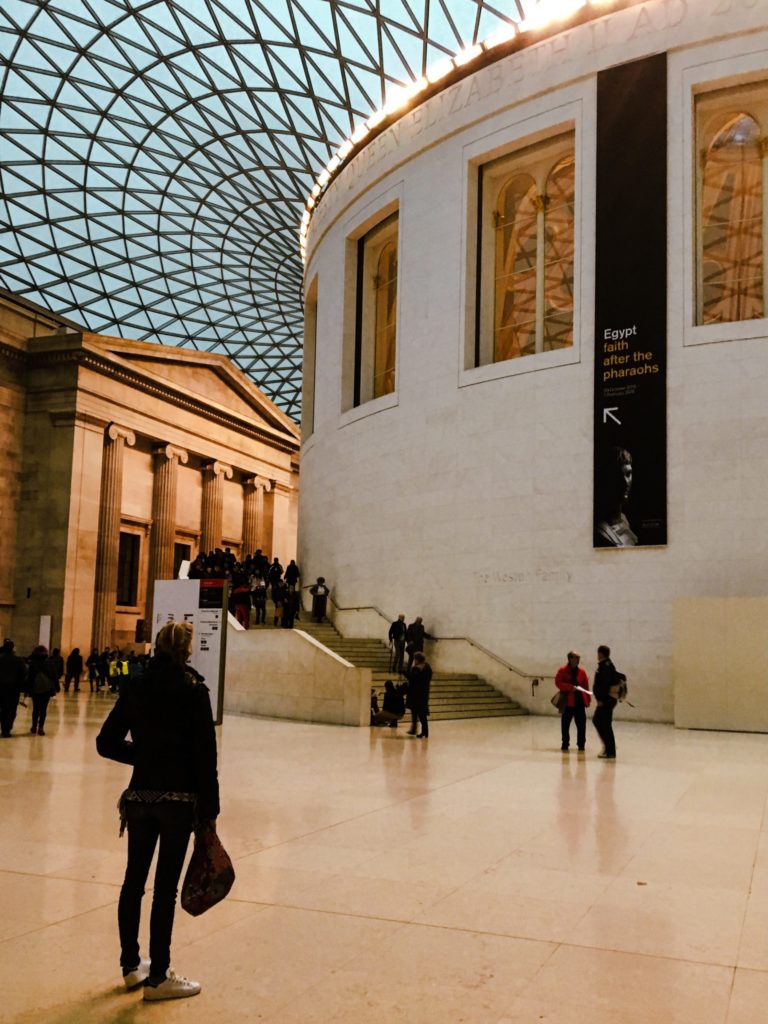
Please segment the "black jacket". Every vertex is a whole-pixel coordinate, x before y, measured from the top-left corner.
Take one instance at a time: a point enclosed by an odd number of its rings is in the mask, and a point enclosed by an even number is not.
[[[429,703],[430,687],[432,675],[432,669],[426,661],[421,667],[413,666],[408,675],[408,705],[411,710],[427,712]]]
[[[26,675],[26,667],[23,659],[10,651],[3,650],[0,654],[0,693],[12,697],[17,700],[24,686]]]
[[[83,660],[82,655],[78,654],[70,653],[67,659],[66,666],[66,671],[67,675],[81,676],[83,668]]]
[[[44,653],[30,655],[28,661],[25,691],[27,696],[51,694],[57,690],[57,679],[56,668],[52,658]]]
[[[388,634],[389,642],[394,640],[400,642],[404,640],[406,636],[407,628],[406,624],[402,621],[398,619],[391,623]]]
[[[103,725],[95,744],[101,756],[133,766],[129,789],[196,793],[198,797],[197,813],[200,819],[215,819],[220,811],[218,786],[216,740],[208,688],[167,657],[157,656],[151,660],[144,675],[128,683]],[[125,739],[130,731],[132,740]]]
[[[615,706],[617,702],[610,694],[610,688],[619,682],[617,671],[610,658],[597,663],[598,665],[593,680],[592,691],[597,701],[603,704],[607,704],[611,706]]]

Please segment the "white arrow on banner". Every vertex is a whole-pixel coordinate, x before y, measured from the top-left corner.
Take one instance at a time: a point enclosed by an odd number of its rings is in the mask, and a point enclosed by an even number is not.
[[[618,407],[605,407],[603,410],[603,424],[607,423],[608,418],[612,419],[616,424],[621,425],[621,421],[613,414],[618,411]]]

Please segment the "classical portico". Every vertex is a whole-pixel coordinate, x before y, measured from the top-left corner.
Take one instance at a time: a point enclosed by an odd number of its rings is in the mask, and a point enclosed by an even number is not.
[[[269,557],[295,558],[298,487],[298,427],[222,356],[105,337],[79,331],[46,313],[42,337],[37,308],[3,295],[0,322],[0,367],[8,394],[15,397],[14,436],[2,425],[10,485],[0,489],[0,503],[4,526],[16,540],[0,581],[0,604],[4,635],[13,635],[21,649],[37,642],[42,617],[51,616],[51,644],[66,650],[113,644],[141,647],[144,621],[150,621],[154,580],[173,577],[182,558],[194,557],[199,550],[228,546],[240,556],[261,548]]]

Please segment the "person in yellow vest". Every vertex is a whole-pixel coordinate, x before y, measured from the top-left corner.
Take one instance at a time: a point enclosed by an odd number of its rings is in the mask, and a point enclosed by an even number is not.
[[[112,693],[117,692],[120,675],[120,663],[118,651],[113,651],[110,655],[108,666],[109,678],[109,688]]]

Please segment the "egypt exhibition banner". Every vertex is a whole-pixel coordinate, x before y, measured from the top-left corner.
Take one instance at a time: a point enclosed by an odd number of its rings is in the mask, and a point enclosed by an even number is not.
[[[594,547],[662,546],[667,543],[666,394],[666,344],[667,261],[666,256],[667,153],[666,54],[661,54],[603,71],[598,76],[597,131],[594,459]]]

